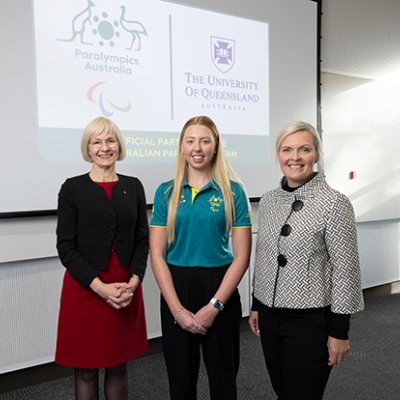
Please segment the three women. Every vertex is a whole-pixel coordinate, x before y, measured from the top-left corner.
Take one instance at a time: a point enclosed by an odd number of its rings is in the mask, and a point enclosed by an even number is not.
[[[273,387],[280,400],[321,400],[332,366],[342,361],[349,349],[348,335],[350,314],[362,310],[363,306],[354,214],[348,198],[327,186],[321,171],[314,173],[314,164],[321,164],[321,148],[318,134],[312,126],[301,121],[288,124],[277,138],[277,155],[284,176],[279,188],[264,195],[260,203],[252,312],[249,319],[250,327],[260,338]],[[150,237],[152,269],[161,291],[161,316],[164,353],[170,385],[171,399],[195,400],[201,348],[209,379],[211,399],[237,399],[236,378],[239,365],[239,327],[242,315],[237,287],[249,264],[251,245],[250,209],[245,190],[226,159],[218,130],[210,117],[200,116],[188,120],[181,132],[175,179],[160,185],[155,195]],[[86,160],[92,162],[91,173],[67,180],[60,191],[58,212],[57,245],[62,262],[67,267],[62,296],[56,362],[75,367],[77,399],[97,391],[98,368],[106,367],[106,391],[108,399],[127,397],[126,361],[146,351],[147,347],[140,282],[146,265],[148,232],[143,187],[137,179],[115,174],[115,162],[123,157],[124,147],[118,128],[109,120],[98,118],[87,125],[82,142],[82,152]],[[127,340],[127,332],[135,338]]]

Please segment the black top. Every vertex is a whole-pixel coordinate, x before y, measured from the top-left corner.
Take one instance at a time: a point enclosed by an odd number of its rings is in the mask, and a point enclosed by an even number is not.
[[[143,186],[137,178],[120,175],[113,189],[110,201],[104,189],[91,180],[88,173],[65,180],[60,190],[58,200],[57,249],[61,261],[73,278],[83,285],[88,287],[101,270],[106,270],[111,249],[113,244],[117,252],[122,266],[128,269],[129,273],[138,275],[142,281],[147,264],[149,231],[147,217],[145,196]]]

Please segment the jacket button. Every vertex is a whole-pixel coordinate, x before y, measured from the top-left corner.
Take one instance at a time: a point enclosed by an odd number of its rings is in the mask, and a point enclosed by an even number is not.
[[[282,267],[286,266],[287,262],[287,258],[282,254],[279,254],[277,258],[278,264],[281,268]]]

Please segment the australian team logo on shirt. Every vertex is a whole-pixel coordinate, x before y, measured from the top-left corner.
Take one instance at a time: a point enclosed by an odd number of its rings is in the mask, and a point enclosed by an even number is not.
[[[215,195],[214,195],[209,198],[208,202],[210,206],[210,210],[213,212],[218,212],[223,202],[223,197]]]

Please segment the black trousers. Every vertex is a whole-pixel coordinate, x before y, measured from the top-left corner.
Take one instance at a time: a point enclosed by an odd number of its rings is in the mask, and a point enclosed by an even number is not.
[[[223,311],[218,314],[206,335],[196,335],[183,330],[174,320],[165,301],[161,297],[161,316],[164,354],[169,380],[171,400],[197,400],[197,385],[201,350],[209,381],[210,393],[211,400],[237,400],[236,377],[239,369],[240,325],[242,313],[239,293],[237,289],[226,303]],[[170,266],[175,288],[179,298],[184,307],[194,313],[209,302],[217,290],[228,267],[210,268],[176,267]]]
[[[264,356],[273,388],[279,400],[321,400],[332,368],[328,366],[329,355],[327,346],[329,319],[329,308],[325,308],[302,310],[294,310],[263,307],[259,312],[259,325]]]

